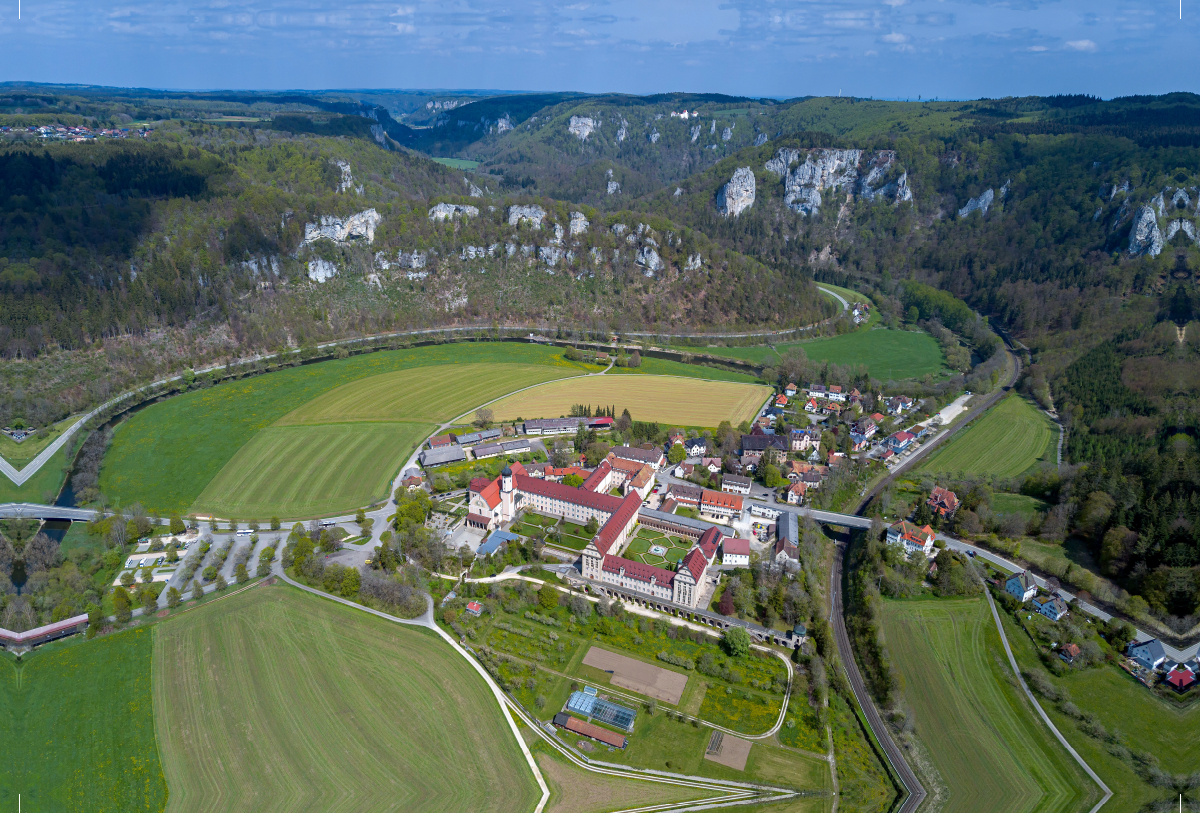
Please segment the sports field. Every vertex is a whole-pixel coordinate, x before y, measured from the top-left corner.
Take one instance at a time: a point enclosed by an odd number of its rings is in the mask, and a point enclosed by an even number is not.
[[[759,385],[657,376],[619,376],[603,375],[549,383],[505,398],[492,405],[496,418],[503,421],[519,418],[548,418],[566,415],[574,404],[615,405],[616,415],[628,408],[634,420],[689,426],[715,427],[725,419],[736,425],[742,421],[752,419],[770,394],[770,389]]]
[[[336,511],[349,511],[386,497],[395,468],[434,430],[434,424],[400,423],[371,423],[367,424],[329,424],[314,426],[273,426],[261,430],[226,464],[195,501],[191,509],[201,514],[250,520],[277,515],[298,519]]]
[[[403,370],[423,370],[437,387],[417,386],[405,402],[420,411],[416,416],[389,414],[384,420],[402,419],[418,423],[446,420],[475,404],[459,407],[450,392],[477,386],[480,364],[491,368],[488,395],[496,397],[526,384],[603,369],[566,360],[559,349],[516,343],[463,343],[374,353],[295,367],[192,391],[146,408],[118,426],[101,473],[100,491],[123,504],[141,502],[149,510],[186,511],[217,475],[256,434],[316,398],[350,383]],[[437,408],[421,408],[423,396],[433,400]],[[312,421],[321,413],[319,409],[297,422]],[[380,465],[360,458],[362,464]]]
[[[935,473],[987,474],[1003,477],[1012,477],[1020,474],[1041,461],[1054,460],[1057,429],[1046,416],[1021,397],[1011,394],[931,456],[916,470]]]
[[[154,713],[151,688],[152,630],[134,629],[88,642],[78,639],[32,652],[19,663],[6,656],[0,666],[0,750],[5,762],[0,774],[0,800],[16,811],[18,792],[25,813],[161,811],[167,799],[167,788],[155,743]]]
[[[541,793],[487,685],[462,658],[432,634],[387,622],[283,586],[258,588],[162,623],[155,638],[153,694],[159,745],[170,792],[168,810],[363,811],[532,810]]]
[[[884,602],[882,617],[887,646],[903,679],[904,697],[911,707],[916,734],[947,787],[949,797],[942,810],[977,813],[1088,810],[1099,791],[1036,716],[1036,712],[1011,683],[998,634],[987,603],[982,599]]]

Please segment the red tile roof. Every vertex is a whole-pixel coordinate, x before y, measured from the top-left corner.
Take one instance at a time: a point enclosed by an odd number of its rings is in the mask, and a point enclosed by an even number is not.
[[[559,483],[535,478],[514,472],[514,487],[522,491],[568,502],[612,514],[622,506],[621,498],[605,494],[600,494],[581,488],[576,488]]]
[[[714,505],[722,507],[729,510],[741,511],[743,507],[743,501],[741,496],[728,493],[720,492],[704,489],[701,498],[701,505]]]
[[[671,588],[676,574],[666,569],[615,556],[610,555],[604,557],[602,568],[605,572],[619,575],[623,568],[626,577],[649,584],[653,581],[655,584]]]
[[[597,491],[601,484],[611,471],[612,469],[607,460],[602,460],[597,468],[585,479],[582,488],[591,491]]]
[[[600,528],[595,538],[598,548],[603,556],[613,548],[620,533],[639,512],[641,505],[641,500],[635,492],[624,498],[605,524]],[[607,495],[596,495],[605,497],[609,500],[614,501],[620,499]]]
[[[703,551],[698,548],[693,548],[684,558],[681,563],[681,567],[687,569],[691,574],[696,584],[699,584],[702,578],[708,562]]]
[[[590,723],[572,717],[567,720],[564,729],[594,739],[602,743],[616,747],[624,748],[626,744],[626,738],[619,734]]]
[[[466,517],[467,522],[486,526],[491,523],[491,518],[487,516],[473,513],[468,513]]]
[[[748,556],[750,552],[750,541],[746,539],[731,537],[725,537],[722,544],[723,550],[723,554]]]
[[[484,478],[476,478],[471,481],[469,491],[479,493],[490,509],[495,509],[500,503],[500,478],[498,477],[490,481]]]

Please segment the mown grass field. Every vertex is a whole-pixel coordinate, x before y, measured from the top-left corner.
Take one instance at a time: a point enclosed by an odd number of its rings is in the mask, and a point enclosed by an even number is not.
[[[498,705],[483,681],[461,657],[432,634],[390,623],[283,586],[262,587],[160,624],[155,642],[153,694],[158,739],[170,792],[168,812],[223,810],[284,811],[529,811],[541,794]]]
[[[934,473],[988,474],[1003,477],[1017,476],[1041,461],[1053,460],[1055,453],[1056,429],[1048,418],[1023,398],[1011,394],[927,459],[917,470]]]
[[[350,511],[387,496],[392,478],[409,455],[435,428],[433,424],[405,423],[373,423],[267,427],[254,435],[217,474],[193,504],[192,510],[201,514],[242,519],[263,519],[276,515],[299,519],[343,511]]]
[[[79,420],[80,415],[73,415],[50,426],[47,437],[41,438],[36,436],[27,438],[19,444],[7,435],[0,433],[0,456],[6,460],[19,470],[23,468],[30,462],[43,450],[52,443],[68,428]]]
[[[518,418],[550,418],[568,414],[573,404],[614,405],[617,414],[627,407],[635,421],[652,421],[674,425],[716,427],[722,420],[730,420],[734,425],[752,418],[770,393],[770,388],[758,385],[656,376],[615,376],[605,375],[549,383],[503,399],[492,406],[497,420],[508,420]]]
[[[60,490],[66,478],[65,470],[72,460],[70,453],[82,439],[82,433],[66,444],[34,474],[32,478],[19,488],[7,477],[0,473],[0,502],[15,502],[52,503]]]
[[[1155,754],[1164,770],[1174,773],[1189,773],[1194,770],[1199,726],[1195,706],[1186,714],[1178,713],[1150,695],[1146,689],[1115,667],[1110,666],[1073,673],[1063,678],[1051,678],[1052,682],[1070,691],[1072,700],[1082,711],[1096,713],[1109,730],[1120,730],[1124,745],[1132,749]],[[1055,704],[1042,701],[1042,706],[1063,735],[1115,793],[1102,810],[1120,813],[1143,812],[1151,801],[1171,803],[1176,798],[1170,789],[1155,788],[1141,778],[1130,763],[1114,756],[1106,744],[1082,733],[1075,721],[1060,712]],[[1021,669],[1042,669],[1033,643],[1025,632],[1005,613],[1000,613],[1006,634]]]
[[[536,760],[551,791],[551,798],[546,808],[547,813],[606,813],[613,810],[719,797],[719,793],[655,782],[604,775],[586,771],[573,765],[543,742],[530,734],[526,737],[534,751]]]
[[[684,351],[738,359],[768,366],[778,364],[792,349],[801,348],[809,359],[842,365],[865,366],[870,376],[881,381],[921,378],[927,374],[938,375],[944,371],[944,356],[936,340],[926,333],[918,331],[891,330],[883,328],[865,328],[839,336],[784,343],[773,346],[674,348]]]
[[[639,367],[635,368],[613,366],[607,375],[645,375],[676,376],[686,378],[700,378],[709,380],[756,384],[760,381],[756,376],[744,373],[700,365],[669,360],[643,357]]]
[[[222,384],[176,396],[142,410],[118,426],[101,473],[100,488],[104,494],[125,504],[140,501],[148,510],[186,511],[222,468],[258,432],[314,398],[350,382],[400,370],[452,365],[474,370],[477,364],[541,365],[549,369],[548,379],[603,369],[565,360],[560,349],[514,343],[463,343],[373,353],[292,368]],[[501,380],[495,397],[512,390]]]
[[[1030,813],[1034,811],[1075,811],[1088,809],[1099,791],[1036,717],[1036,712],[1008,681],[1006,667],[998,660],[1004,655],[989,607],[984,600],[883,602],[882,620],[888,648],[903,679],[905,699],[912,707],[916,733],[950,793],[943,811]]]
[[[376,421],[421,421],[438,422],[455,417],[500,394],[576,373],[545,365],[515,364],[465,364],[423,367],[382,374],[349,383],[323,394],[300,406],[277,421],[275,426]]]
[[[0,775],[0,797],[6,808],[17,810],[17,794],[26,813],[120,813],[163,810],[168,793],[156,746],[152,685],[153,630],[135,629],[88,642],[75,640],[36,651],[18,662],[6,656],[0,666],[0,713],[0,752],[5,760]]]

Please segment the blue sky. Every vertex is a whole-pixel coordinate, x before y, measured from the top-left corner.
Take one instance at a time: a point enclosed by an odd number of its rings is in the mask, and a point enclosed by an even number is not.
[[[1181,23],[1177,0],[1072,0],[626,0],[511,3],[500,0],[341,2],[118,0],[97,3],[74,0],[21,0],[21,20],[17,21],[17,0],[2,0],[9,11],[0,16],[0,79],[175,88],[463,88],[651,92],[682,90],[785,97],[844,93],[863,96],[947,98],[1084,92],[1105,96],[1198,89],[1188,58],[1200,30],[1200,0],[1185,0]]]

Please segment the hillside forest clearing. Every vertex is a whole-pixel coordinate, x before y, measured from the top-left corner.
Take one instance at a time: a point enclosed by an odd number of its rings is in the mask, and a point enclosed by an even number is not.
[[[0,749],[6,770],[0,771],[0,798],[15,811],[20,793],[22,810],[31,813],[57,813],[68,810],[84,813],[124,813],[131,810],[161,811],[167,800],[168,790],[156,747],[152,684],[153,629],[137,628],[85,642],[82,637],[37,650],[18,661],[6,654],[0,669]]]
[[[917,471],[935,473],[987,474],[999,477],[1013,477],[1021,474],[1040,462],[1055,462],[1055,433],[1057,429],[1047,416],[1022,397],[1011,394],[921,464]]]
[[[160,624],[155,644],[154,701],[159,745],[171,794],[167,810],[176,813],[214,808],[265,811],[427,811],[464,810],[529,811],[541,795],[501,710],[483,681],[457,653],[427,631],[406,628],[283,586],[261,586],[229,600]]]
[[[607,375],[548,383],[502,399],[492,406],[497,420],[564,416],[577,404],[614,406],[617,415],[627,408],[635,420],[656,422],[673,425],[715,427],[726,420],[736,425],[742,421],[752,419],[771,392],[770,388],[756,385],[659,376],[614,376]]]
[[[353,423],[310,426],[272,426],[261,430],[221,469],[193,504],[192,511],[206,515],[249,518],[279,515],[294,518],[308,518],[331,512],[349,511],[387,497],[395,471],[435,428],[433,424],[407,423]]]
[[[882,604],[883,632],[896,667],[903,679],[904,696],[912,710],[916,735],[946,788],[945,811],[1012,811],[1075,811],[1088,808],[1100,792],[1036,717],[1035,711],[1010,681],[999,638],[988,606],[982,599],[960,600],[886,601]]]
[[[604,369],[566,360],[559,349],[526,344],[489,342],[440,345],[403,350],[377,352],[301,366],[193,390],[145,408],[117,426],[101,472],[100,491],[124,504],[140,502],[149,510],[186,512],[227,463],[259,432],[314,399],[347,383],[401,370],[420,368],[435,376],[437,391],[421,390],[404,404],[417,410],[417,416],[389,416],[390,421],[402,418],[419,423],[449,419],[476,404],[450,396],[458,390],[470,390],[470,397],[497,397],[527,384]],[[480,364],[494,368],[484,389],[474,389]],[[375,477],[381,462],[360,457],[352,464],[371,471],[367,478]],[[427,409],[420,405],[421,392],[435,404]],[[504,375],[504,366],[512,366],[511,375]],[[316,412],[300,420],[311,422]],[[394,468],[403,461],[388,461]]]

